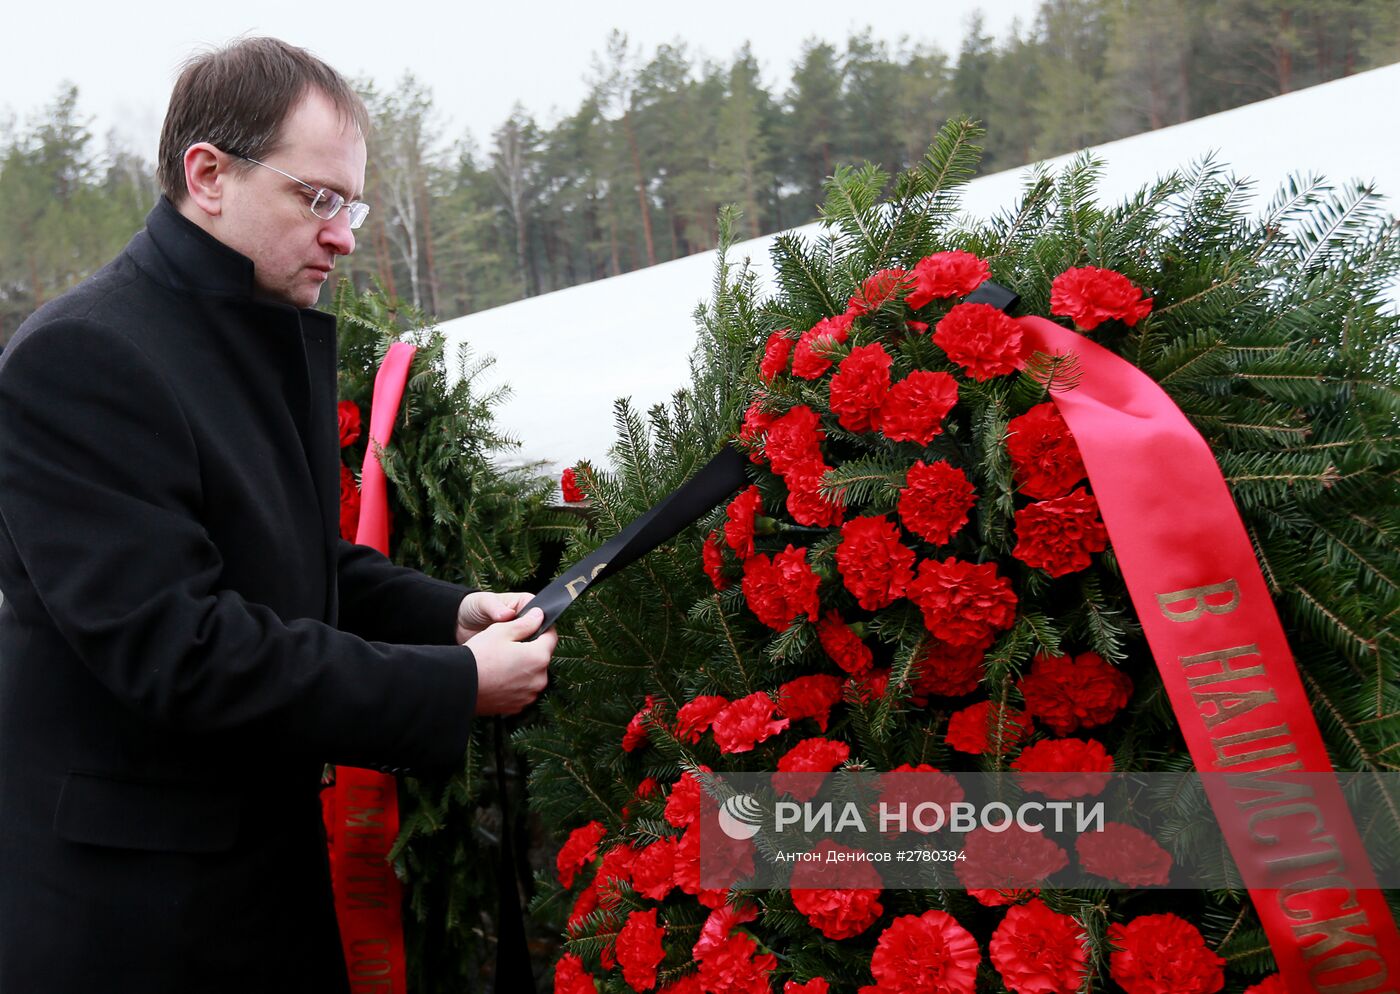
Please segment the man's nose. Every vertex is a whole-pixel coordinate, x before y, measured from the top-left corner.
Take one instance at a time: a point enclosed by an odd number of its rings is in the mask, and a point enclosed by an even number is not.
[[[356,240],[350,225],[348,211],[342,210],[329,220],[322,223],[318,239],[322,245],[329,248],[337,255],[350,255],[355,250]]]

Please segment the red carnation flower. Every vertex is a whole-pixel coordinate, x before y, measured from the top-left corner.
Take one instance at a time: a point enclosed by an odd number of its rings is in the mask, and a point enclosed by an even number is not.
[[[1007,988],[1017,994],[1077,994],[1088,971],[1088,954],[1083,926],[1071,916],[1054,912],[1037,897],[1024,904],[1011,907],[992,936],[989,947],[990,958]]]
[[[876,985],[860,987],[860,994],[973,994],[976,988],[976,976],[981,957],[975,938],[946,912],[931,910],[918,916],[907,915],[896,918],[880,935],[871,959],[871,969]]]
[[[729,581],[723,576],[724,560],[719,544],[719,535],[717,531],[712,531],[705,540],[702,546],[702,564],[705,572],[716,590],[725,590],[729,585]]]
[[[356,480],[349,468],[341,463],[340,470],[339,524],[341,537],[350,542],[354,542],[356,538],[360,509],[360,494]]]
[[[600,903],[605,907],[617,907],[617,898],[615,894],[610,895],[606,891],[622,884],[630,886],[632,882],[632,866],[638,852],[629,845],[618,844],[604,853],[594,880],[593,886],[600,890]]]
[[[806,718],[813,718],[824,733],[827,728],[832,707],[841,701],[843,681],[835,676],[823,674],[800,677],[783,684],[779,689],[779,713],[791,722]]]
[[[762,622],[777,631],[784,631],[798,615],[805,614],[814,622],[818,619],[820,608],[818,592],[820,581],[806,563],[806,549],[796,549],[789,544],[784,551],[770,559],[764,554],[758,554],[745,561],[742,589],[749,607]]]
[[[836,611],[827,611],[817,626],[818,637],[823,648],[831,659],[846,672],[854,675],[864,673],[873,665],[873,653]]]
[[[707,956],[719,948],[730,935],[738,924],[752,921],[757,918],[757,910],[753,905],[743,904],[737,906],[726,904],[711,911],[702,927],[698,938],[692,949],[692,955],[697,959]]]
[[[887,694],[890,675],[890,667],[884,667],[853,675],[846,685],[852,687],[860,702],[869,703],[883,698]]]
[[[1058,735],[1067,735],[1079,729],[1101,725],[1111,720],[1128,701],[1132,691],[1132,682],[1127,676],[1091,651],[1072,658],[1068,656],[1054,657],[1041,655],[1034,659],[1030,673],[1020,680],[1018,685],[1029,713]]]
[[[817,350],[829,352],[847,340],[855,316],[847,313],[823,319],[801,335],[794,351],[792,369],[793,375],[810,380],[815,379],[825,374],[832,364],[832,359],[818,354]]]
[[[922,611],[926,628],[941,641],[956,646],[988,643],[996,631],[1010,628],[1014,621],[1017,598],[1008,581],[997,573],[995,563],[973,564],[954,558],[941,561],[927,560],[920,562],[917,577],[908,584],[906,594]]]
[[[1259,983],[1246,988],[1243,994],[1289,994],[1280,974],[1276,973],[1263,978]]]
[[[820,443],[826,436],[820,428],[820,418],[809,406],[797,405],[769,424],[764,444],[764,452],[774,472],[783,475],[795,464],[822,459]]]
[[[959,862],[955,872],[959,880],[975,899],[987,906],[998,906],[1011,903],[1048,882],[1048,878],[1069,864],[1068,854],[1042,833],[1028,831],[1013,823],[1007,829],[995,832],[979,826],[963,838],[963,860]]]
[[[1098,795],[1105,789],[1114,766],[1113,758],[1097,740],[1060,739],[1041,741],[1026,747],[1010,766],[1023,774],[1018,778],[1023,789],[1059,800]]]
[[[770,977],[778,962],[773,954],[755,955],[758,946],[752,938],[741,932],[734,932],[700,959],[699,976],[702,990],[709,994],[770,994]]]
[[[853,349],[841,362],[829,385],[830,408],[837,416],[842,427],[853,432],[866,432],[875,428],[880,418],[881,407],[890,389],[891,358],[880,343],[876,342]]]
[[[616,938],[616,955],[623,972],[623,978],[634,991],[646,991],[655,986],[657,967],[665,956],[662,940],[666,928],[657,924],[658,909],[646,911],[632,911]]]
[[[757,486],[751,485],[734,498],[726,508],[726,521],[724,527],[725,541],[742,561],[754,555],[754,540],[755,520],[762,508],[760,492]]]
[[[750,451],[750,462],[761,463],[767,432],[772,424],[777,420],[777,416],[765,410],[763,406],[763,402],[761,398],[752,402],[746,410],[738,437],[739,442]]]
[[[945,544],[968,522],[968,513],[975,504],[975,490],[963,471],[940,459],[929,465],[918,459],[908,471],[904,489],[900,491],[897,508],[900,519],[910,531],[936,546]]]
[[[690,973],[668,984],[658,990],[658,994],[706,994],[702,985],[701,979],[698,973]]]
[[[716,695],[701,695],[688,702],[679,709],[676,716],[676,738],[689,744],[695,744],[699,741],[703,732],[709,729],[715,716],[730,703],[726,698]]]
[[[597,855],[599,843],[606,834],[606,828],[598,821],[593,821],[572,831],[556,857],[556,866],[560,882],[567,889],[571,889],[578,870],[589,863]]]
[[[790,328],[772,332],[767,340],[764,356],[760,364],[760,377],[769,384],[780,374],[786,370],[787,364],[795,343],[789,336]]]
[[[913,287],[904,300],[908,306],[917,310],[936,298],[943,299],[966,295],[990,278],[990,269],[986,262],[973,254],[957,250],[932,254],[920,260],[912,273]]]
[[[1034,503],[1015,512],[1015,527],[1018,541],[1012,555],[1033,568],[1043,569],[1054,578],[1087,568],[1091,563],[1091,554],[1101,552],[1107,547],[1108,538],[1095,498],[1080,488],[1063,497]]]
[[[1031,722],[1025,714],[1010,706],[1000,707],[989,701],[982,701],[951,714],[945,740],[952,749],[971,754],[984,754],[990,750],[1000,737],[1002,752],[1010,749],[1028,737],[1031,731]]]
[[[864,281],[858,293],[849,298],[847,314],[859,316],[878,309],[886,302],[897,295],[904,286],[908,285],[909,275],[904,269],[892,268],[878,271]]]
[[[1133,887],[1164,885],[1169,882],[1173,860],[1151,835],[1123,823],[1107,822],[1100,831],[1081,834],[1076,841],[1076,850],[1082,868],[1087,872]]]
[[[686,828],[694,823],[699,814],[701,799],[701,786],[690,771],[686,771],[673,786],[665,807],[663,816],[668,823],[677,828]],[[703,772],[710,772],[709,767],[701,766]]]
[[[1153,297],[1141,297],[1142,290],[1118,272],[1091,266],[1066,270],[1054,279],[1051,290],[1051,314],[1071,317],[1077,327],[1083,330],[1092,330],[1105,320],[1117,319],[1132,327],[1152,310]]]
[[[906,587],[913,578],[914,552],[900,543],[900,530],[884,515],[876,517],[860,517],[847,522],[841,529],[841,541],[835,552],[835,560],[846,587],[856,598],[861,608],[871,611],[887,606],[905,593]]]
[[[598,908],[598,894],[594,885],[585,888],[580,892],[571,909],[567,923],[567,930],[572,935],[577,933],[586,917]]]
[[[640,849],[632,865],[633,888],[642,896],[661,902],[675,886],[674,873],[677,840],[670,838],[664,838]]]
[[[815,977],[810,980],[800,984],[794,980],[789,980],[784,984],[783,994],[829,994],[829,983],[823,977]]]
[[[565,953],[556,965],[554,981],[554,994],[598,994],[594,978],[585,971],[582,959],[575,954]]]
[[[777,764],[778,773],[773,775],[772,784],[776,791],[788,793],[800,802],[810,800],[820,789],[823,778],[805,775],[819,773],[824,774],[832,771],[849,758],[851,748],[845,743],[814,736],[800,742],[781,757]],[[783,776],[783,774],[797,774],[794,776]]]
[[[924,641],[914,659],[911,692],[914,703],[919,706],[925,706],[929,696],[957,697],[974,692],[980,684],[985,671],[983,663],[987,647],[980,644],[965,646],[951,646],[931,638]]]
[[[561,490],[564,501],[571,503],[585,501],[585,495],[578,486],[576,471],[572,466],[564,469],[561,475]]]
[[[891,441],[910,441],[927,446],[934,437],[942,433],[944,419],[957,402],[957,385],[953,377],[946,373],[937,371],[914,370],[893,386],[885,396],[879,412],[878,425],[882,434]]]
[[[1197,928],[1182,919],[1170,913],[1137,917],[1126,925],[1116,923],[1110,926],[1108,933],[1110,943],[1116,948],[1110,959],[1110,976],[1129,994],[1213,994],[1224,986],[1224,960],[1209,949]]]
[[[339,436],[339,447],[345,448],[357,441],[361,433],[361,415],[358,406],[351,401],[343,400],[337,403],[337,417]]]
[[[790,879],[791,895],[795,908],[807,917],[808,923],[828,938],[840,940],[853,937],[862,933],[878,920],[884,909],[879,901],[883,884],[874,866],[867,862],[844,862],[827,864],[829,860],[855,854],[855,850],[824,840],[811,851],[822,857],[818,860],[800,862],[794,868]],[[839,875],[843,888],[832,888],[817,885],[831,882],[833,873]]]
[[[754,846],[750,840],[735,840],[722,833],[707,832],[705,840],[705,876],[708,882],[718,883],[715,888],[701,889],[700,826],[692,823],[684,832],[676,846],[675,883],[684,893],[697,897],[700,904],[713,910],[724,907],[728,902],[728,888],[738,881],[751,877],[754,872]]]
[[[932,340],[948,355],[950,360],[961,366],[970,378],[981,381],[1016,371],[1021,347],[1021,332],[1019,326],[1006,314],[992,305],[981,303],[963,303],[955,306],[937,323]]]
[[[946,810],[949,805],[963,801],[966,794],[957,779],[928,764],[911,765],[906,763],[895,767],[879,778],[879,809],[895,817],[903,805],[905,831],[915,831],[927,834],[920,825],[931,826],[938,824],[935,814],[916,814],[915,808],[923,804],[934,804]],[[892,837],[899,834],[898,830],[885,832]],[[896,822],[889,827],[898,829],[900,825]]]
[[[644,705],[631,719],[624,733],[621,744],[624,752],[632,752],[647,742],[648,738],[647,730],[644,720],[645,716],[650,713],[656,702],[653,695],[647,694]]]
[[[751,751],[755,745],[785,730],[789,724],[789,719],[774,719],[775,704],[767,693],[757,692],[737,700],[716,715],[713,724],[714,739],[721,752],[727,754]]]
[[[1046,402],[1034,406],[1024,414],[1010,420],[1007,427],[1007,445],[1014,477],[1021,493],[1028,497],[1040,499],[1062,497],[1087,474],[1076,443],[1063,417],[1053,403]]]
[[[841,523],[845,513],[845,506],[839,494],[829,498],[823,495],[820,489],[823,478],[831,469],[820,457],[789,464],[783,477],[789,493],[785,506],[797,523],[817,527],[830,527]]]

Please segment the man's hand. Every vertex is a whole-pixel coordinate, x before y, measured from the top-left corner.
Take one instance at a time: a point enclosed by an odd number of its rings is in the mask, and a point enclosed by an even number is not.
[[[514,714],[531,704],[546,687],[548,664],[558,640],[557,630],[551,628],[533,641],[528,641],[543,621],[543,610],[536,607],[520,618],[491,625],[469,639],[466,643],[475,656],[478,678],[476,715]]]
[[[522,592],[498,593],[487,591],[477,591],[466,596],[460,603],[457,616],[456,636],[458,644],[463,644],[493,624],[514,619],[519,611],[532,599],[534,595]]]

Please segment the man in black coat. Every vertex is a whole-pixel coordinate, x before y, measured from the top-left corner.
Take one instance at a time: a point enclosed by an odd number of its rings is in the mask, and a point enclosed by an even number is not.
[[[353,251],[365,171],[365,108],[340,76],[305,52],[270,39],[252,39],[190,62],[175,87],[160,144],[162,198],[124,253],[90,279],[28,319],[0,358],[0,892],[0,993],[77,992],[343,991],[347,988],[331,898],[318,796],[323,763],[392,768],[450,768],[461,761],[472,715],[517,712],[542,690],[555,634],[530,641],[540,616],[514,617],[527,595],[472,592],[394,566],[376,552],[339,540],[335,322],[312,307],[337,258]]]

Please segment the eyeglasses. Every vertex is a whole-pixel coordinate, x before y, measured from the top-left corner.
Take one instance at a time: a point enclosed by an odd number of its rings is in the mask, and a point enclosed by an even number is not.
[[[229,152],[235,157],[274,171],[300,185],[314,195],[310,205],[311,212],[320,219],[329,220],[335,217],[342,208],[346,209],[350,229],[357,229],[361,227],[370,209],[368,204],[356,201],[347,201],[340,194],[328,189],[315,187],[274,166],[235,152]]]

